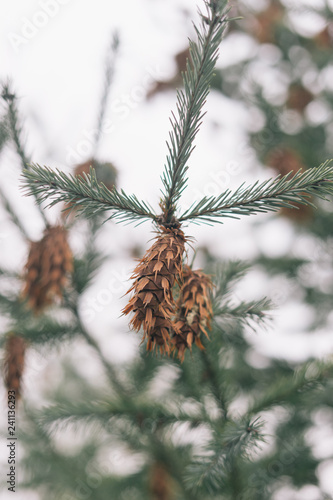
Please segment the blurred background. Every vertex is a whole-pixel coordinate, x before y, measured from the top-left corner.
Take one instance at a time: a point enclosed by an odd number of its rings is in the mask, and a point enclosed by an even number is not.
[[[74,0],[16,1],[2,7],[0,26],[0,77],[3,83],[11,80],[23,126],[22,134],[26,150],[32,161],[71,173],[78,173],[94,158],[97,174],[149,203],[158,211],[162,169],[166,158],[170,111],[175,108],[176,94],[188,54],[188,38],[195,37],[192,22],[198,20],[197,4],[191,0],[144,0],[81,2]],[[231,14],[243,19],[231,22],[221,48],[211,92],[205,107],[206,114],[190,162],[189,181],[181,202],[184,208],[203,196],[216,195],[229,188],[317,166],[333,155],[333,64],[332,51],[333,29],[333,1],[324,0],[241,0],[231,3]],[[250,269],[235,291],[235,296],[245,300],[255,300],[267,295],[276,307],[268,331],[260,328],[246,336],[253,349],[249,363],[263,368],[271,358],[293,366],[312,358],[331,359],[333,350],[332,324],[333,274],[333,216],[331,203],[320,202],[318,208],[307,207],[235,220],[227,218],[224,224],[213,227],[192,225],[184,230],[195,239],[197,268],[217,260],[239,259],[251,263]],[[140,336],[128,334],[128,320],[121,315],[135,258],[142,256],[153,235],[150,224],[124,226],[110,221],[100,229],[96,242],[106,260],[80,298],[79,308],[88,331],[99,344],[105,357],[117,367],[136,358]],[[25,397],[36,409],[46,404],[66,381],[68,366],[75,366],[75,372],[97,387],[104,376],[101,366],[81,339],[46,350],[41,346],[27,353],[24,383]],[[316,463],[309,484],[282,481],[269,498],[313,500],[333,497],[333,412],[331,402],[313,412],[306,440]],[[21,185],[21,165],[14,148],[6,143],[0,157],[1,189],[11,204],[31,240],[42,239],[43,221],[31,197],[23,196]],[[21,274],[30,248],[4,208],[0,205],[0,245],[1,267]],[[86,225],[81,221],[73,223],[69,239],[74,254],[81,255],[85,248]],[[102,124],[99,117],[105,84],[105,69],[111,57],[114,70]],[[42,498],[37,486],[16,495],[18,499],[36,500]],[[61,206],[47,210],[47,218],[54,224],[62,220]],[[16,287],[7,280],[1,284],[2,292]],[[9,327],[9,320],[3,316],[0,327],[4,333]],[[116,32],[120,40],[116,53],[111,46]],[[0,456],[6,464],[6,450],[1,446]],[[6,415],[1,411],[2,428],[6,423]],[[5,400],[6,390],[1,387],[1,399]],[[61,446],[66,450],[66,439],[63,435]],[[100,134],[98,144],[95,139],[98,126]],[[120,471],[124,465],[118,455]],[[11,498],[6,490],[2,498]]]

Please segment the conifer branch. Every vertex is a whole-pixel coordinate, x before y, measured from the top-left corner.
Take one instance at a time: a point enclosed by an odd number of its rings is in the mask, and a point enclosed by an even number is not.
[[[237,219],[239,215],[250,215],[259,213],[272,212],[278,211],[282,207],[296,208],[295,204],[301,204],[314,206],[310,199],[312,195],[322,199],[326,199],[326,195],[333,195],[333,165],[331,165],[329,160],[318,167],[309,169],[303,173],[299,170],[295,175],[291,177],[291,172],[282,177],[279,176],[261,183],[257,182],[251,186],[245,188],[243,183],[237,190],[233,192],[229,189],[217,197],[205,197],[200,201],[192,205],[187,211],[183,213],[179,219],[180,222],[189,221],[210,223],[221,222],[219,219],[225,217]]]
[[[139,223],[149,219],[157,220],[152,208],[147,203],[138,200],[135,195],[126,195],[123,190],[119,191],[114,187],[111,191],[102,183],[97,182],[95,171],[91,167],[90,174],[82,176],[67,175],[59,170],[54,171],[47,167],[42,167],[37,164],[32,164],[29,169],[23,172],[27,194],[30,195],[36,192],[38,196],[39,203],[54,198],[46,207],[50,207],[60,202],[65,202],[71,205],[68,210],[75,208],[87,217],[92,217],[99,213],[110,211],[114,213],[105,220],[117,219],[123,222],[128,222],[139,221]]]
[[[276,405],[289,404],[295,404],[295,399],[302,396],[307,392],[313,391],[314,387],[318,386],[328,380],[332,377],[333,369],[332,363],[326,363],[319,361],[313,361],[304,364],[297,372],[279,379],[277,383],[271,386],[268,391],[252,403],[248,411],[248,415],[254,415],[267,410]]]
[[[9,83],[3,85],[1,95],[7,104],[8,108],[8,120],[10,132],[11,136],[16,148],[17,153],[21,161],[22,169],[24,173],[29,167],[29,161],[28,157],[25,152],[22,139],[23,129],[19,119],[18,111],[16,103],[17,99],[16,95],[13,92]],[[48,226],[48,222],[42,207],[38,204],[38,208],[41,215],[46,226]],[[32,193],[35,197],[38,203],[38,197],[36,193],[32,191]]]
[[[269,318],[266,311],[272,310],[272,303],[266,298],[261,300],[245,302],[243,301],[237,305],[232,305],[229,301],[221,304],[216,303],[213,305],[214,319],[222,321],[235,320],[239,321],[243,324],[253,328],[253,323],[264,325]]]
[[[5,117],[0,123],[0,152],[1,152],[7,141],[9,137],[9,136],[7,128],[7,117]]]
[[[207,491],[212,494],[218,491],[220,492],[230,467],[234,459],[246,457],[250,447],[258,446],[258,443],[264,439],[261,430],[264,423],[258,419],[253,421],[243,420],[231,422],[227,422],[224,426],[223,433],[219,432],[214,433],[214,440],[209,445],[209,451],[214,450],[214,454],[206,457],[201,456],[188,467],[186,481],[189,489],[196,491]]]
[[[92,157],[94,157],[98,148],[102,133],[103,123],[110,92],[111,85],[114,77],[115,69],[115,63],[118,51],[119,45],[119,40],[117,32],[115,32],[112,37],[111,43],[108,49],[105,68],[104,83],[102,98],[100,103],[100,107],[97,121],[97,125],[95,138],[95,142],[93,150]]]
[[[187,162],[194,148],[193,142],[201,124],[204,115],[202,109],[210,89],[210,83],[218,54],[218,48],[227,24],[226,13],[227,0],[206,0],[207,16],[201,15],[201,31],[194,25],[198,42],[189,41],[191,62],[187,61],[186,71],[183,75],[184,90],[177,90],[177,117],[172,112],[171,125],[172,129],[169,135],[170,142],[166,142],[169,153],[162,178],[164,189],[161,205],[163,209],[165,223],[170,223],[176,210],[176,204],[186,186],[187,180],[185,176],[187,169]]]
[[[12,221],[20,231],[24,239],[29,240],[29,237],[25,229],[20,220],[16,214],[11,204],[5,195],[0,188],[0,199],[3,205],[6,210]]]

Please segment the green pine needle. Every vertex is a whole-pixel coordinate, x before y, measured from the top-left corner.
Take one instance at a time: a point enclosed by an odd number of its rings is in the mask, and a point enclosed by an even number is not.
[[[210,90],[210,83],[218,55],[218,48],[227,24],[226,13],[227,0],[219,1],[211,0],[206,2],[207,16],[201,15],[201,31],[194,25],[198,42],[189,41],[190,49],[190,59],[186,65],[186,71],[183,75],[184,90],[177,90],[177,114],[172,113],[171,124],[172,128],[167,145],[169,153],[162,178],[164,189],[162,205],[166,222],[170,222],[176,210],[176,204],[186,186],[187,180],[186,173],[188,160],[194,148],[193,143],[204,115],[202,109]]]
[[[97,182],[95,171],[92,167],[90,170],[90,174],[82,176],[67,175],[59,170],[54,171],[49,168],[40,166],[36,164],[32,164],[23,173],[25,180],[24,185],[28,195],[37,193],[39,202],[53,200],[46,205],[50,207],[60,202],[67,203],[71,205],[68,210],[78,209],[78,211],[87,217],[92,217],[99,213],[110,211],[113,213],[105,220],[113,219],[117,219],[123,222],[143,221],[149,219],[155,220],[156,216],[150,206],[144,202],[137,199],[135,195],[126,195],[123,190],[119,191],[114,187],[111,191],[102,183]]]
[[[310,200],[311,195],[325,200],[327,195],[333,195],[333,166],[330,159],[318,167],[309,169],[303,173],[300,169],[293,177],[291,172],[285,176],[267,180],[261,183],[257,182],[246,188],[243,183],[234,193],[229,189],[217,197],[206,197],[195,203],[178,219],[182,222],[187,221],[204,222],[209,223],[222,222],[218,219],[225,217],[237,219],[239,215],[249,215],[268,212],[274,212],[283,207],[296,208],[295,204],[301,204],[315,206]]]

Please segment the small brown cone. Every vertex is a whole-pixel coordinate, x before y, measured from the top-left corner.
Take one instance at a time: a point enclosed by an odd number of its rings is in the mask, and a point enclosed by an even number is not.
[[[275,43],[276,35],[277,28],[280,23],[282,23],[285,10],[282,4],[277,0],[273,0],[265,11],[259,13],[256,17],[256,21],[255,25],[254,34],[259,42],[260,43]]]
[[[7,339],[5,347],[5,356],[3,369],[4,373],[4,381],[8,390],[15,391],[16,400],[20,398],[22,390],[22,386],[21,385],[24,368],[26,345],[26,341],[21,337],[12,333],[10,333]]]
[[[332,25],[329,24],[319,33],[313,39],[319,49],[327,49],[331,50],[333,46],[333,32]]]
[[[29,305],[35,312],[39,312],[45,307],[53,303],[55,296],[62,297],[63,290],[67,283],[67,274],[73,270],[73,256],[67,241],[67,233],[63,226],[55,226],[46,228],[43,238],[40,241],[31,243],[30,251],[26,265],[25,283],[22,294],[28,301]]]
[[[266,158],[266,164],[277,170],[278,173],[283,176],[291,172],[292,172],[291,177],[296,174],[298,170],[304,171],[304,166],[298,154],[294,150],[287,148],[276,148],[269,152]],[[295,204],[296,208],[283,207],[280,211],[281,215],[285,216],[296,222],[305,222],[312,218],[313,212],[312,206],[300,204]]]
[[[147,350],[152,352],[156,346],[161,353],[170,353],[170,332],[172,328],[171,319],[174,313],[174,302],[172,294],[173,285],[182,271],[182,260],[185,249],[185,237],[181,229],[170,229],[162,227],[154,243],[148,250],[135,269],[132,278],[135,282],[128,292],[135,291],[133,296],[123,311],[124,314],[135,313],[130,324],[137,332],[142,326],[144,334],[143,339],[148,339]]]
[[[296,84],[291,86],[289,90],[289,94],[287,102],[287,106],[292,109],[294,109],[302,113],[305,109],[308,104],[312,101],[314,97],[312,93],[301,85]]]
[[[186,63],[189,58],[190,60],[190,53],[189,46],[185,49],[175,55],[174,58],[177,67],[177,71],[175,75],[171,78],[167,80],[163,81],[156,81],[154,85],[147,94],[147,99],[151,98],[158,93],[177,88],[183,84],[182,74],[186,69]]]
[[[115,166],[110,162],[100,162],[94,159],[90,159],[82,163],[75,166],[74,171],[74,176],[80,176],[84,177],[83,173],[84,174],[90,174],[90,167],[95,169],[97,181],[104,184],[110,191],[116,184],[118,172]],[[65,211],[62,212],[62,218],[65,219],[72,214],[68,211],[72,206],[73,203],[67,203],[65,206]]]
[[[210,293],[213,288],[213,284],[210,277],[200,270],[194,271],[188,266],[185,266],[183,272],[183,283],[181,288],[177,306],[178,310],[174,325],[174,335],[172,340],[175,348],[178,352],[178,358],[183,362],[186,350],[191,349],[194,342],[200,349],[204,349],[200,339],[201,333],[204,333],[208,339],[207,329],[210,329],[210,322],[212,315],[212,306],[210,297]]]
[[[151,469],[150,474],[150,490],[151,496],[149,497],[153,500],[172,500],[174,497],[172,493],[172,482],[170,476],[165,467],[162,463],[154,463]]]
[[[95,159],[91,159],[83,163],[76,165],[74,172],[75,177],[76,176],[90,173],[90,167],[94,168],[96,172],[96,177],[98,181],[103,183],[110,190],[115,186],[118,174],[117,170],[114,165],[110,162],[100,162]]]

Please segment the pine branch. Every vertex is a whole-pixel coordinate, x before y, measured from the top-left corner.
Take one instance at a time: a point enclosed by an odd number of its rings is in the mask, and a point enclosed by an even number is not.
[[[119,41],[118,34],[115,32],[112,37],[111,43],[108,52],[106,61],[104,83],[103,93],[102,97],[98,116],[96,133],[95,138],[95,142],[93,150],[92,157],[94,157],[98,148],[102,133],[103,123],[110,92],[111,85],[114,77],[116,56],[117,56],[119,45]]]
[[[60,202],[68,203],[70,206],[69,210],[76,209],[87,217],[92,217],[99,213],[110,211],[114,213],[105,220],[116,219],[123,222],[129,222],[138,221],[139,223],[149,219],[156,220],[156,216],[150,206],[143,201],[139,201],[135,195],[127,196],[122,189],[119,193],[115,187],[110,191],[103,183],[98,184],[95,172],[91,167],[90,174],[82,176],[67,175],[59,170],[54,171],[46,167],[41,167],[36,164],[32,164],[29,169],[23,172],[27,194],[30,195],[36,192],[38,196],[38,202],[41,203],[52,198],[54,199],[46,207],[50,207]]]
[[[215,300],[221,300],[230,294],[235,283],[245,276],[246,272],[249,268],[249,264],[241,261],[236,260],[232,260],[219,265],[218,264],[217,270],[213,269],[213,274],[217,277],[214,279],[215,291]]]
[[[250,215],[258,213],[273,212],[277,211],[283,207],[295,208],[295,204],[301,204],[314,206],[310,199],[313,195],[325,200],[327,195],[333,195],[333,165],[330,165],[330,160],[315,168],[309,169],[303,173],[300,170],[291,178],[291,172],[285,176],[265,181],[260,184],[257,181],[253,186],[245,187],[243,183],[236,191],[227,190],[218,197],[205,197],[200,201],[192,205],[178,220],[182,222],[187,221],[192,221],[209,223],[220,222],[220,218],[226,217],[238,219],[238,215]]]
[[[24,227],[19,219],[16,214],[11,204],[0,188],[0,199],[3,205],[15,226],[19,229],[24,239],[29,240],[29,237]]]
[[[172,129],[169,135],[171,141],[167,143],[169,153],[162,178],[164,189],[163,198],[161,204],[163,209],[165,222],[171,222],[176,210],[176,204],[186,186],[187,180],[185,176],[187,169],[187,162],[194,148],[193,142],[201,124],[204,115],[202,109],[210,89],[210,83],[218,54],[218,49],[227,23],[226,14],[227,0],[206,0],[208,16],[201,15],[201,31],[195,26],[198,42],[189,41],[191,62],[187,61],[186,71],[183,75],[184,90],[177,90],[177,117],[172,113],[171,123]]]
[[[252,422],[244,420],[232,422],[227,422],[224,426],[223,430],[214,433],[214,439],[207,447],[208,452],[214,451],[214,453],[208,456],[199,456],[188,468],[186,480],[189,489],[196,491],[207,491],[212,495],[217,492],[220,492],[229,470],[235,459],[239,458],[246,457],[250,447],[258,446],[259,442],[264,440],[261,431],[263,424],[258,418]]]
[[[13,92],[9,83],[3,85],[1,97],[6,101],[8,108],[8,119],[10,132],[13,141],[16,147],[17,153],[21,161],[22,168],[24,173],[29,167],[29,159],[25,152],[22,137],[23,133],[23,129],[20,123],[17,106],[16,104],[17,98]],[[38,204],[38,208],[41,215],[46,226],[48,226],[48,222],[44,213],[41,206]],[[37,202],[39,202],[37,194],[33,192]]]
[[[142,398],[131,397],[126,399],[113,398],[111,401],[109,397],[104,400],[100,399],[96,401],[75,402],[67,400],[58,401],[56,405],[50,406],[44,409],[40,414],[40,421],[42,425],[46,427],[51,426],[53,432],[57,427],[63,428],[70,424],[80,425],[86,425],[94,423],[107,427],[110,420],[113,417],[120,420],[129,419],[135,428],[144,433],[145,428],[144,424],[146,420],[151,422],[153,414],[153,419],[156,425],[166,425],[175,424],[180,422],[189,423],[196,427],[204,422],[196,417],[180,409],[175,413],[164,405],[158,404],[154,401],[146,401]],[[147,426],[146,433],[150,435],[151,431]]]
[[[220,366],[217,366],[216,357],[209,356],[209,351],[203,350],[199,352],[204,363],[205,368],[208,375],[209,384],[216,400],[220,407],[222,414],[224,420],[228,420],[228,399],[225,394],[225,388],[221,382],[221,371]]]
[[[7,141],[9,137],[9,136],[6,124],[6,117],[4,120],[0,122],[0,152],[1,152]]]
[[[214,320],[218,319],[222,321],[235,320],[239,321],[244,325],[246,325],[253,329],[254,327],[253,323],[258,324],[265,325],[269,318],[266,311],[272,310],[272,303],[267,299],[265,298],[260,300],[247,302],[242,301],[241,303],[235,306],[228,302],[218,304],[217,301],[213,304]]]
[[[331,363],[326,363],[318,361],[312,361],[314,362],[307,363],[293,375],[282,377],[277,383],[270,387],[268,391],[255,401],[253,402],[248,411],[248,415],[254,415],[260,412],[265,411],[276,405],[287,404],[294,404],[297,397],[302,394],[311,391],[316,387],[332,376],[333,366]]]

